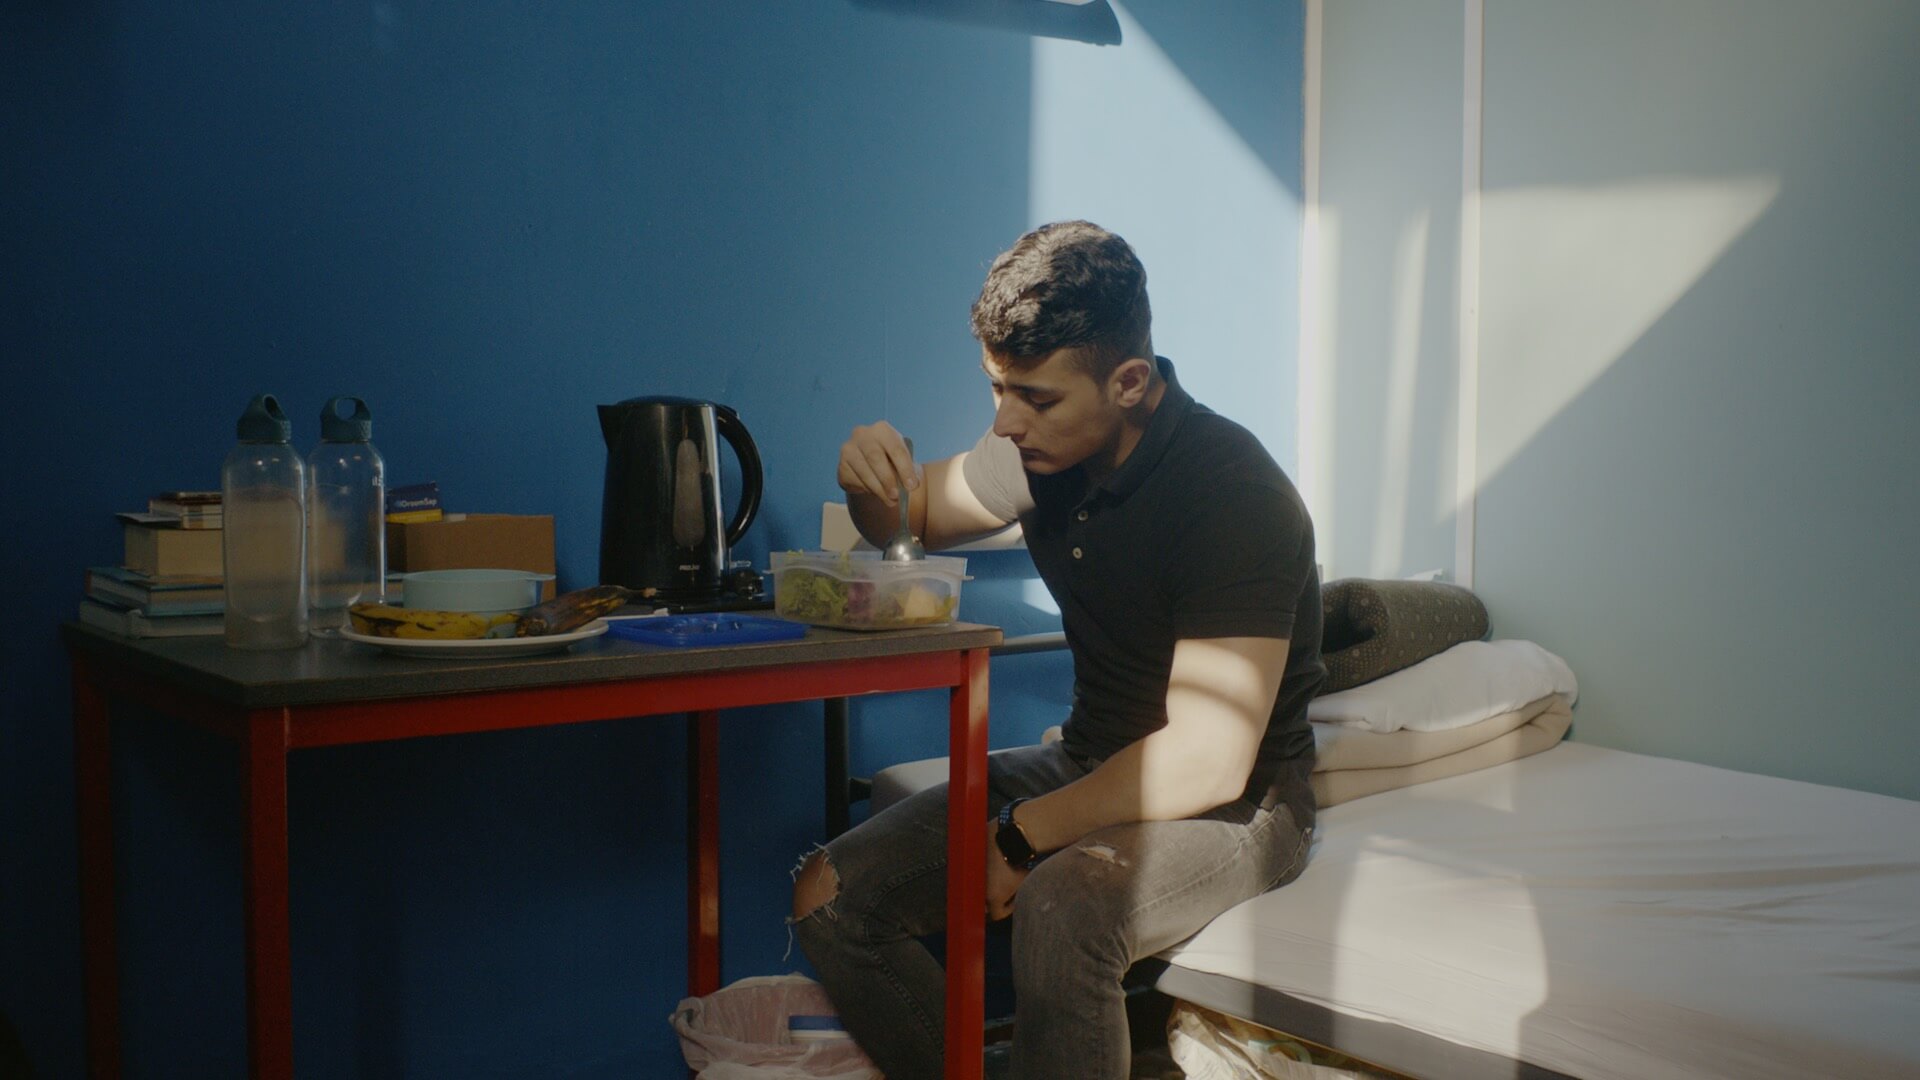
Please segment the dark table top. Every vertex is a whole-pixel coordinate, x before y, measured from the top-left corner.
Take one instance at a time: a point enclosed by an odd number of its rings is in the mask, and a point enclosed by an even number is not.
[[[962,623],[943,626],[868,633],[811,628],[803,639],[742,645],[685,648],[650,645],[605,635],[585,640],[559,653],[499,659],[431,659],[394,656],[372,646],[339,639],[313,639],[300,649],[268,651],[230,650],[220,636],[132,639],[76,622],[62,625],[63,639],[75,650],[245,708],[303,705],[630,679],[992,647],[1003,641],[999,628]]]

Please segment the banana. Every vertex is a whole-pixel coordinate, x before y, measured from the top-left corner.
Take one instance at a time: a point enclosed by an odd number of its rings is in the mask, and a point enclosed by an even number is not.
[[[563,633],[576,629],[625,605],[634,594],[632,590],[616,585],[600,585],[563,594],[520,614],[514,635],[521,637],[540,636]]]
[[[511,613],[492,615],[465,612],[410,609],[370,603],[353,604],[349,610],[351,622],[357,632],[373,636],[412,639],[475,639],[499,635],[494,629],[516,623],[519,617]]]

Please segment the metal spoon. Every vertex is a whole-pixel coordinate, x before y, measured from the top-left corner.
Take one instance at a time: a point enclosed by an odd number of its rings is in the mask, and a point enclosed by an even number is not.
[[[923,546],[911,533],[909,513],[910,497],[904,479],[899,489],[900,523],[899,529],[882,550],[882,560],[893,562],[900,562],[924,560],[925,554]],[[913,451],[912,439],[905,439],[905,445],[911,457]]]

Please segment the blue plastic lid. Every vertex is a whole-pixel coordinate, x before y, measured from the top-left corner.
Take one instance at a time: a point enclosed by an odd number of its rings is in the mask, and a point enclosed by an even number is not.
[[[252,399],[236,425],[239,441],[250,443],[288,443],[291,438],[292,424],[272,394],[259,394]]]
[[[608,632],[614,636],[645,643],[675,647],[699,647],[790,640],[805,637],[807,625],[776,618],[726,613],[677,615],[610,621]]]
[[[338,443],[365,443],[371,440],[371,419],[370,412],[364,402],[356,397],[337,396],[329,400],[323,408],[321,415],[321,437],[323,441]],[[340,416],[336,408],[342,403],[351,403],[354,409],[349,416]]]

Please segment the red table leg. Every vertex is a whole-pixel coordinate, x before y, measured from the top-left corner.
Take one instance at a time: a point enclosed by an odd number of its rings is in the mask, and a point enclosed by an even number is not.
[[[981,1077],[984,1027],[984,983],[986,811],[987,694],[988,654],[985,649],[966,652],[964,681],[953,689],[950,700],[949,869],[946,944],[945,1076],[950,1080],[977,1080]]]
[[[243,874],[246,946],[246,979],[250,1072],[254,1080],[292,1080],[292,1058],[287,772],[290,714],[285,708],[255,710],[247,714],[242,751],[246,830]]]
[[[99,1080],[117,1080],[121,1073],[118,1005],[109,711],[105,695],[92,683],[84,656],[72,654],[72,678],[75,764],[86,1045],[88,1075]]]
[[[688,725],[688,952],[688,995],[701,996],[719,989],[721,977],[720,925],[718,712],[709,710],[689,714]]]

